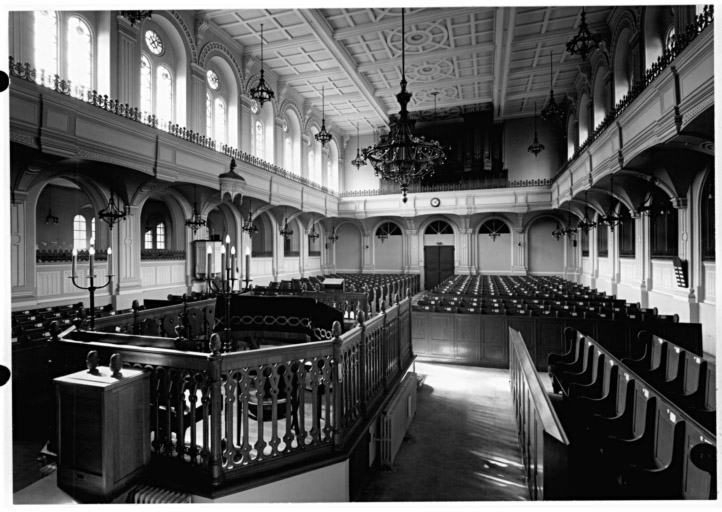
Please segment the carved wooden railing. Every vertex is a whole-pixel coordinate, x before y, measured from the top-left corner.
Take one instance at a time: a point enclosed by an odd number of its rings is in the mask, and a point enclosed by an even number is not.
[[[409,187],[408,193],[443,192],[448,192],[474,190],[529,187],[547,187],[551,185],[551,179],[509,180],[505,178],[492,177],[494,178],[470,180],[465,180],[458,183],[442,183],[425,185],[418,183],[412,183]],[[387,189],[378,188],[374,189],[357,190],[342,192],[339,197],[360,197],[386,195],[395,195],[399,193],[397,188]]]
[[[409,297],[387,309],[383,303],[380,314],[367,322],[363,313],[359,314],[357,327],[343,334],[339,325],[335,324],[333,340],[221,354],[220,338],[212,336],[211,353],[185,352],[173,349],[173,339],[70,330],[56,336],[50,344],[56,376],[81,369],[88,350],[97,350],[101,361],[108,361],[112,353],[120,353],[126,367],[145,369],[151,373],[151,437],[152,463],[167,477],[170,473],[178,477],[165,480],[179,486],[190,485],[198,492],[252,477],[322,459],[347,448],[363,430],[412,363]]]

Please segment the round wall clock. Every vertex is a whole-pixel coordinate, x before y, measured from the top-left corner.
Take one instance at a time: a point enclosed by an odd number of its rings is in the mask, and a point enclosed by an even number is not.
[[[435,197],[430,200],[430,205],[433,207],[438,207],[440,204],[440,199]]]

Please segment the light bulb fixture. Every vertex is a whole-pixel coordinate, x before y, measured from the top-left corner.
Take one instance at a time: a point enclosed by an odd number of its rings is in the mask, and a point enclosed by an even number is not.
[[[601,222],[602,222],[609,226],[612,232],[614,231],[614,227],[618,225],[622,222],[622,217],[614,215],[613,210],[614,201],[613,188],[614,176],[615,175],[611,174],[610,179],[610,195],[612,199],[609,209],[603,217],[601,217]]]
[[[325,87],[322,87],[322,125],[321,129],[318,133],[314,135],[316,141],[321,143],[323,147],[327,143],[332,139],[332,135],[326,130],[325,123]]]
[[[584,210],[584,218],[578,223],[577,227],[587,233],[592,229],[594,229],[597,225],[597,223],[590,220],[588,216],[587,190],[585,191],[584,196],[585,197],[584,202],[585,203]]]
[[[314,243],[320,236],[320,234],[316,231],[315,226],[314,216],[312,214],[312,219],[311,228],[307,235],[309,240]]]
[[[360,150],[360,143],[359,126],[357,122],[357,155],[355,159],[350,163],[358,169],[363,166],[367,163],[365,158],[361,155]]]
[[[206,225],[206,221],[201,216],[197,208],[197,192],[195,184],[194,186],[194,200],[192,214],[190,218],[185,220],[185,225],[191,228],[194,235],[197,233],[197,230]]]
[[[405,76],[405,11],[402,7],[402,23],[401,32],[402,54],[402,70],[401,91],[395,96],[401,107],[398,120],[391,128],[389,133],[381,137],[378,143],[363,150],[364,156],[373,167],[376,175],[382,179],[399,184],[402,192],[403,202],[407,203],[407,194],[409,186],[415,181],[420,180],[433,174],[436,168],[444,163],[446,157],[443,149],[437,141],[414,136],[412,130],[412,122],[409,117],[407,106],[412,96],[406,89],[407,83]]]
[[[242,231],[246,233],[251,237],[252,237],[258,232],[258,228],[253,222],[252,206],[252,202],[249,198],[249,204],[248,217],[242,226]]]
[[[266,84],[264,76],[264,63],[263,48],[264,44],[263,31],[263,24],[261,24],[261,67],[260,78],[256,86],[250,90],[251,98],[257,101],[260,107],[262,107],[264,103],[271,101],[274,97],[274,91]]]
[[[580,55],[582,59],[586,59],[588,55],[594,50],[598,48],[601,42],[601,35],[593,33],[589,30],[585,19],[586,15],[584,8],[582,8],[581,15],[581,21],[578,33],[566,43],[566,51],[572,55]]]
[[[535,158],[546,148],[539,142],[537,134],[536,117],[537,117],[536,110],[536,103],[534,103],[534,139],[532,144],[528,147],[528,151],[534,154]]]
[[[109,229],[112,230],[114,225],[122,220],[125,220],[127,215],[127,208],[121,209],[116,205],[113,192],[111,191],[109,202],[106,208],[98,212],[98,217],[109,225]]]
[[[336,233],[335,224],[333,224],[331,235],[330,235],[327,237],[329,241],[331,241],[334,245],[339,238],[339,237]]]
[[[560,124],[564,121],[565,113],[557,104],[554,97],[553,84],[553,52],[550,51],[550,92],[548,104],[544,107],[540,113],[542,119],[556,124]]]
[[[48,213],[45,219],[45,223],[48,224],[58,224],[60,219],[56,216],[52,214],[51,205],[51,190],[49,186],[48,189]]]
[[[153,10],[136,10],[134,11],[120,11],[119,13],[122,17],[126,18],[132,27],[137,22],[139,22],[146,18],[150,18],[152,16]]]
[[[290,229],[288,225],[287,209],[286,207],[284,215],[284,219],[280,231],[279,229],[279,234],[285,238],[285,239],[289,239],[293,234],[293,230]]]

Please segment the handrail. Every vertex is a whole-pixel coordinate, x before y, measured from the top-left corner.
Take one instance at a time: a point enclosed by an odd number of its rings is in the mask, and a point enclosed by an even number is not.
[[[485,179],[483,180],[471,180],[454,183],[445,184],[445,183],[425,185],[417,183],[412,184],[409,188],[408,193],[446,192],[509,188],[536,187],[551,187],[552,179],[509,180],[507,179]],[[398,194],[398,190],[385,189],[366,189],[341,192],[339,197],[361,197],[385,195],[394,195]]]
[[[515,368],[517,363],[521,368],[522,374],[530,393],[537,408],[538,415],[542,424],[544,431],[565,445],[569,445],[569,440],[559,419],[554,410],[550,400],[546,392],[533,363],[530,355],[522,338],[520,333],[512,328],[509,328],[510,369]]]

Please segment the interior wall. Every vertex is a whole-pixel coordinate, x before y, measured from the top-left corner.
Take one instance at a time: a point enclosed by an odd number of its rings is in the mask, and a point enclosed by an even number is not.
[[[478,264],[479,271],[483,274],[488,273],[511,273],[512,265],[512,237],[511,233],[503,233],[494,241],[486,234],[478,234],[478,240],[479,255]]]
[[[373,145],[374,141],[373,134],[362,134],[360,136],[360,143],[357,145],[355,134],[351,138],[345,149],[344,157],[343,182],[345,191],[379,189],[379,179],[375,175],[372,166],[369,164],[363,166],[358,169],[350,163],[356,158],[358,146],[362,150],[366,147]]]
[[[397,235],[389,236],[383,243],[374,236],[374,269],[378,271],[387,272],[402,272],[403,268],[403,236]]]
[[[504,167],[508,169],[508,180],[551,179],[557,172],[561,164],[560,145],[563,141],[553,129],[550,130],[540,118],[537,119],[537,130],[539,142],[545,146],[545,150],[540,153],[536,157],[526,149],[534,141],[534,124],[533,119],[525,118],[505,120],[504,129]],[[543,106],[538,106],[540,111]],[[563,147],[566,153],[566,146]]]
[[[550,234],[556,227],[556,221],[550,218],[540,218],[532,223],[528,231],[528,270],[530,274],[556,274],[563,275],[564,271],[564,249],[563,244],[558,243]]]
[[[339,239],[334,245],[333,249],[335,252],[335,264],[337,272],[347,272],[354,273],[361,272],[362,266],[362,245],[361,234],[357,227],[349,223],[345,223],[336,228]]]

